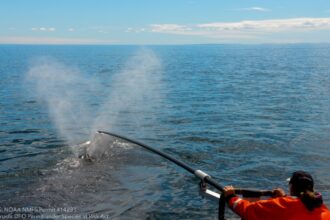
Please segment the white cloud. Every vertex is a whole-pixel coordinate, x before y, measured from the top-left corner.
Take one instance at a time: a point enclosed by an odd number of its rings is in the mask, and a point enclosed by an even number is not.
[[[264,31],[268,32],[289,31],[300,31],[330,29],[330,18],[294,18],[292,19],[288,19],[266,20],[249,20],[238,22],[226,22],[213,23],[201,24],[197,25],[197,27],[205,29],[213,30],[232,31],[230,30],[251,31]]]
[[[285,19],[263,20],[246,20],[238,22],[219,22],[199,24],[193,25],[165,24],[154,24],[150,25],[150,31],[152,32],[172,34],[193,35],[202,35],[206,33],[214,32],[240,32],[244,33],[261,32],[266,33],[286,31],[300,31],[323,30],[330,30],[330,18],[293,18],[291,19]]]
[[[188,31],[188,32],[192,30],[192,28],[184,25],[172,24],[154,24],[150,25],[152,33],[153,32],[167,33],[180,34],[180,33],[182,34]]]
[[[266,8],[255,6],[254,7],[244,8],[238,10],[245,11],[251,11],[262,12],[266,12],[271,10]]]
[[[36,31],[47,32],[53,32],[57,30],[53,27],[47,27],[49,28],[43,27],[35,27],[31,28],[32,31]]]
[[[76,30],[73,28],[69,28],[68,31],[70,32],[74,32]]]
[[[130,28],[130,27],[126,29],[125,32],[130,33],[141,33],[147,31],[147,29],[145,28]]]
[[[191,25],[167,24],[154,24],[150,25],[149,31],[153,32],[170,34],[185,35],[202,35],[216,33],[230,33],[238,32],[245,33],[268,33],[286,31],[301,31],[324,30],[330,30],[330,18],[293,18],[291,19],[260,20],[248,20],[237,22],[218,22],[201,24]],[[128,29],[127,32],[132,32],[132,29]]]
[[[317,33],[314,31],[325,30],[330,30],[330,18],[294,18],[290,19],[259,20],[248,20],[236,22],[218,22],[190,25],[168,24],[151,24],[149,31],[157,33],[161,33],[179,35],[198,36],[225,41],[229,41],[233,40],[236,41],[243,40],[244,42],[248,41],[265,40],[269,39],[276,34],[286,34],[289,36],[294,33]]]
[[[84,30],[91,32],[89,31],[96,33],[94,32],[101,34],[107,34],[111,32],[111,27],[103,26],[92,26],[94,27],[89,27],[86,29]]]

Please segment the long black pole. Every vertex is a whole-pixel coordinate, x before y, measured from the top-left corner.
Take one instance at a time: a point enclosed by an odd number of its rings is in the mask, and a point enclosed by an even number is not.
[[[179,166],[187,170],[188,172],[193,173],[195,172],[195,170],[186,164],[167,154],[163,152],[149,146],[141,142],[116,134],[108,132],[103,131],[99,131],[97,132],[102,133],[116,137],[124,140],[135,144],[140,146],[161,156],[173,162]]]
[[[99,131],[97,132],[106,134],[122,139],[140,146],[161,156],[169,160],[188,171],[189,172],[201,178],[203,178],[203,180],[222,192],[223,192],[223,186],[222,186],[216,182],[208,175],[199,170],[194,169],[186,164],[186,163],[180,161],[170,155],[163,152],[147,145],[138,141],[116,134],[108,132],[103,131]]]
[[[183,168],[189,172],[193,174],[202,180],[206,183],[210,184],[221,192],[223,192],[224,191],[223,186],[218,183],[207,174],[200,170],[198,170],[194,169],[185,163],[180,161],[168,154],[149,146],[141,142],[134,140],[131,139],[124,136],[104,131],[99,131],[97,132],[101,133],[116,137],[129,142],[133,143],[142,147],[163,157]],[[253,197],[268,196],[272,196],[272,191],[265,190],[263,191],[258,190],[242,189],[235,189],[235,192],[242,195],[246,197]]]

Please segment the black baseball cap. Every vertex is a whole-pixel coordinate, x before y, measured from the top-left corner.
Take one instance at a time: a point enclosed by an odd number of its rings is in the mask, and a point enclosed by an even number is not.
[[[297,171],[295,172],[294,172],[289,180],[289,184],[292,184],[292,187],[294,194],[298,194],[307,190],[313,191],[314,183],[314,181],[312,177],[308,172],[304,171]]]

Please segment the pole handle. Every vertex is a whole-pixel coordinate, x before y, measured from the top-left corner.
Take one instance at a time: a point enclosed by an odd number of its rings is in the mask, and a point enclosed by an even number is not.
[[[237,188],[239,189],[235,189],[235,194],[238,194],[243,196],[244,197],[256,198],[264,196],[267,196],[272,197],[273,195],[273,191],[271,190],[259,190],[251,189]]]

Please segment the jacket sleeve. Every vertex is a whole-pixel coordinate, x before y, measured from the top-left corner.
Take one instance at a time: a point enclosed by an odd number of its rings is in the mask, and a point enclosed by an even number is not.
[[[235,196],[230,199],[228,203],[229,206],[232,210],[234,212],[242,218],[244,217],[245,209],[246,211],[247,206],[249,206],[250,202],[246,200],[244,200],[237,196]]]
[[[228,204],[231,209],[242,218],[246,220],[253,219],[268,219],[270,216],[277,217],[273,215],[281,215],[286,207],[282,206],[276,199],[261,200],[256,202],[250,202],[239,197],[236,196],[230,199]]]

